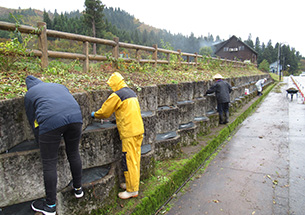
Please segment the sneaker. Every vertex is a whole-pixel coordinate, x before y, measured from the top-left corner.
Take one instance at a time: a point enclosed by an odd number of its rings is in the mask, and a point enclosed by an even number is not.
[[[121,183],[120,186],[121,189],[126,190],[126,183]]]
[[[80,198],[83,197],[84,193],[82,189],[82,187],[78,188],[74,188],[74,194],[76,198]]]
[[[124,191],[125,192],[120,192],[118,195],[119,198],[122,199],[126,199],[138,197],[138,191],[134,192],[130,192]]]
[[[47,204],[45,200],[35,200],[37,201],[33,201],[31,205],[32,209],[37,212],[43,213],[45,215],[55,215],[56,213],[56,206],[51,207],[48,205]]]

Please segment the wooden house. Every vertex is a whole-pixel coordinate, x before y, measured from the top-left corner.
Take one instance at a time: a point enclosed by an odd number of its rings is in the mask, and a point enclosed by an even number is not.
[[[240,40],[240,39],[233,35],[231,38],[218,44],[214,45],[214,54],[219,57],[224,59],[233,60],[239,60],[243,62],[247,62],[247,61],[252,63],[257,64],[257,52],[252,48],[248,45]]]

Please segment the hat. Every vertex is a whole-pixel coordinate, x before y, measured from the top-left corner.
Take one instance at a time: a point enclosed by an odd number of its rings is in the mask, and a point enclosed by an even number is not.
[[[223,77],[219,74],[217,74],[213,76],[213,79],[222,79]]]

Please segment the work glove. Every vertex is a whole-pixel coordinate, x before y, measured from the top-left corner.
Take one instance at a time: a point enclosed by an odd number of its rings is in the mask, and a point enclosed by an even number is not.
[[[95,112],[92,112],[91,115],[92,118],[96,118],[94,116]]]

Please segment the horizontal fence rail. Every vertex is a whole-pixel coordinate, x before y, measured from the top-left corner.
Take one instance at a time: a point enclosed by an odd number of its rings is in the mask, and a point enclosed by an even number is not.
[[[82,60],[83,62],[83,72],[89,72],[89,61],[106,61],[109,59],[105,56],[99,55],[94,55],[89,53],[89,44],[99,44],[112,47],[112,57],[115,59],[120,59],[119,48],[131,49],[135,50],[135,58],[121,58],[124,62],[130,62],[149,63],[155,66],[158,64],[170,64],[170,55],[177,55],[179,65],[191,65],[195,66],[199,65],[198,59],[202,59],[206,57],[195,53],[186,53],[179,50],[176,51],[159,48],[156,44],[151,47],[121,42],[117,37],[112,40],[98,38],[53,30],[48,30],[45,22],[37,22],[37,28],[24,25],[18,25],[11,23],[0,21],[0,30],[13,31],[17,29],[19,32],[27,34],[33,34],[38,36],[38,44],[39,50],[28,50],[29,53],[33,53],[33,56],[41,58],[41,67],[44,68],[48,67],[49,58],[56,58]],[[48,50],[48,44],[47,37],[83,42],[83,49],[82,53],[74,53],[54,51]],[[231,63],[234,67],[243,67],[249,65],[249,63],[211,57],[210,60],[215,61],[219,61],[220,65]],[[140,59],[140,51],[152,52],[152,59]],[[158,53],[166,54],[166,60],[162,59],[158,59]],[[194,61],[190,61],[192,57]],[[186,58],[186,61],[182,58]]]

